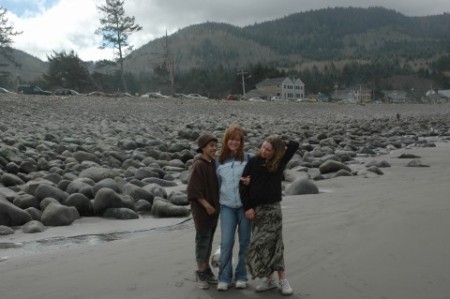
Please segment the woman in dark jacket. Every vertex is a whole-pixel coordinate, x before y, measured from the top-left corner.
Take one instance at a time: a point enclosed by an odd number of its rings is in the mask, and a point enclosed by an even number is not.
[[[262,284],[256,287],[257,292],[267,291],[278,287],[285,296],[293,293],[285,274],[284,247],[282,236],[282,215],[280,203],[282,199],[282,188],[281,184],[284,170],[288,161],[292,158],[299,146],[298,142],[292,141],[284,142],[277,134],[268,137],[263,143],[257,155],[249,160],[243,172],[243,185],[241,185],[241,197],[247,218],[253,221],[253,232],[247,255],[247,265],[253,278],[266,278]],[[272,275],[278,271],[278,285]]]

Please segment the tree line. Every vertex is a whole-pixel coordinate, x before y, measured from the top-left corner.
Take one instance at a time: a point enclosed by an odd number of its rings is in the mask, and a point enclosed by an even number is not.
[[[435,29],[436,23],[424,18],[419,25],[411,25],[411,19],[395,12],[379,8],[368,9],[330,9],[292,15],[280,20],[246,27],[242,29],[226,24],[208,23],[210,29],[231,31],[235,35],[255,40],[286,54],[296,51],[303,51],[302,55],[329,61],[322,67],[314,66],[300,70],[290,68],[291,61],[267,61],[238,66],[220,63],[238,58],[240,54],[236,51],[219,48],[206,38],[195,48],[191,49],[191,54],[204,61],[196,67],[187,69],[176,69],[167,51],[164,60],[147,71],[139,74],[128,72],[124,67],[125,53],[131,49],[127,41],[129,35],[143,28],[135,23],[134,17],[127,17],[123,8],[123,0],[106,0],[105,4],[97,7],[102,14],[101,26],[96,33],[102,34],[104,47],[111,46],[117,49],[117,56],[114,61],[99,61],[97,65],[107,64],[112,65],[112,72],[89,71],[89,65],[81,60],[74,51],[66,52],[56,52],[48,56],[48,71],[34,83],[48,89],[63,88],[74,89],[83,93],[93,91],[115,92],[119,91],[134,94],[141,94],[152,91],[160,91],[166,94],[181,93],[198,93],[215,98],[222,98],[230,94],[241,94],[243,89],[240,72],[243,68],[249,77],[245,79],[245,90],[249,91],[265,78],[288,77],[300,78],[305,84],[307,93],[320,93],[330,94],[336,87],[343,88],[358,84],[367,86],[376,91],[390,88],[384,79],[394,76],[409,76],[433,81],[436,88],[450,88],[449,77],[445,75],[450,69],[450,55],[444,55],[426,68],[412,69],[409,64],[402,62],[398,57],[413,61],[419,57],[428,57],[444,44],[439,41],[430,41],[426,44],[415,41],[384,41],[377,47],[382,49],[378,52],[361,45],[363,41],[350,38],[344,39],[348,34],[360,34],[364,28],[382,27],[388,24],[402,26],[410,25],[410,31],[414,31],[421,37],[434,28],[436,37],[442,36],[442,30]],[[5,20],[5,10],[0,5],[0,54],[11,46],[11,36],[18,34]],[[331,58],[338,58],[342,50],[350,45],[353,49],[352,59],[347,58],[345,65],[337,67]],[[342,26],[334,26],[356,12],[356,17]],[[290,33],[290,43],[282,42],[277,39]],[[7,83],[7,76],[0,76],[0,84]],[[193,26],[192,30],[202,30],[203,26]],[[339,35],[330,28],[338,28]],[[356,26],[364,23],[363,29]]]

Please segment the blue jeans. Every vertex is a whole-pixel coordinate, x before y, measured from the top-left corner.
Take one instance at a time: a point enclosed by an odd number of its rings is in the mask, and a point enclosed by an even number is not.
[[[232,258],[233,254],[232,250],[234,245],[236,228],[238,230],[239,250],[238,259],[234,277],[235,281],[248,281],[247,275],[246,262],[245,262],[247,250],[250,241],[251,231],[251,223],[245,216],[245,212],[243,208],[232,208],[222,205],[221,204],[220,213],[221,239],[221,247],[219,277],[219,282],[231,283],[233,277],[232,273],[233,271]]]

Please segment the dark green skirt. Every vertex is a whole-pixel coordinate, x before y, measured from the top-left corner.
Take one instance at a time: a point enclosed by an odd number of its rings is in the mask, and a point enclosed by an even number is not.
[[[284,271],[285,267],[284,260],[284,246],[282,236],[282,215],[280,203],[264,205],[255,208],[256,215],[253,223],[253,229],[250,243],[247,254],[247,265],[250,273],[253,279],[266,277],[276,271]]]

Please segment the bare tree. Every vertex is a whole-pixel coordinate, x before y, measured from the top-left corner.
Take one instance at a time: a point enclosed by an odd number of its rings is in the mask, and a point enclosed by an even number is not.
[[[164,47],[164,61],[167,71],[169,75],[170,85],[170,90],[172,96],[175,92],[175,72],[174,61],[170,51],[169,45],[168,41],[167,30],[166,31]]]
[[[130,17],[125,15],[125,11],[123,7],[124,1],[116,0],[105,0],[105,4],[97,7],[99,11],[103,13],[103,17],[100,19],[101,27],[96,30],[96,34],[101,34],[103,38],[102,48],[112,45],[113,48],[117,50],[116,58],[120,65],[121,76],[123,87],[125,92],[129,92],[125,80],[123,64],[125,51],[126,49],[131,50],[133,46],[130,46],[127,40],[129,35],[143,29],[140,25],[135,24],[135,17]]]

